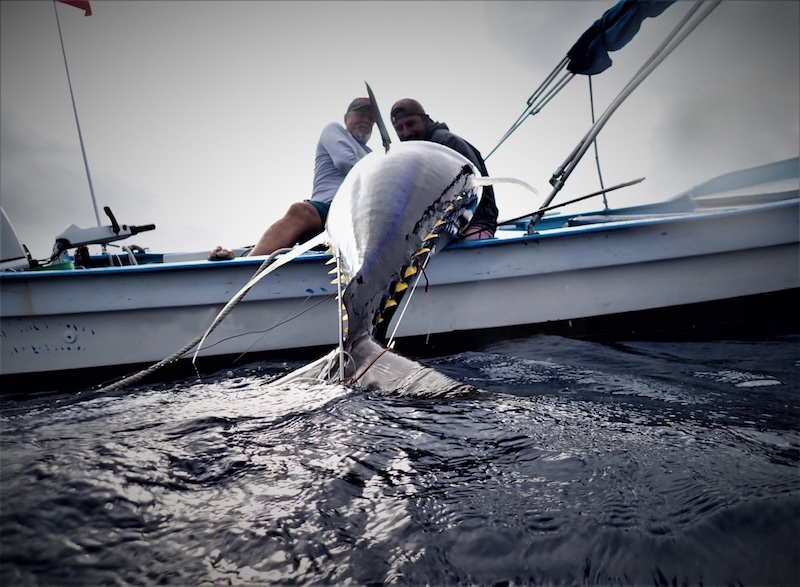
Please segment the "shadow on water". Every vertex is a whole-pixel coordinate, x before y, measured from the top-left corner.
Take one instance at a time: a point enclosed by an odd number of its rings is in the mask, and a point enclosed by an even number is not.
[[[378,584],[800,584],[800,408],[800,336],[789,335],[761,340],[664,340],[592,341],[540,335],[491,343],[474,350],[423,359],[425,363],[484,390],[468,396],[431,400],[316,383],[277,389],[267,382],[298,364],[257,363],[203,377],[139,387],[121,394],[2,399],[1,406],[0,580],[4,584]]]

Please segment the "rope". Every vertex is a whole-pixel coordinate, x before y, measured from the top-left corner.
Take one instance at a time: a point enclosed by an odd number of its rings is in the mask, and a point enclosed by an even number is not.
[[[328,234],[324,231],[302,244],[291,248],[283,248],[271,253],[247,284],[241,288],[233,298],[225,305],[201,339],[192,359],[192,364],[196,366],[196,360],[206,338],[222,321],[246,294],[253,287],[265,276],[318,245],[325,243],[328,238]],[[282,253],[287,253],[280,261],[272,265],[275,256]]]
[[[256,271],[248,283],[231,299],[217,316],[215,320],[212,324],[200,338],[199,343],[192,360],[192,364],[195,365],[200,348],[205,340],[244,297],[259,279],[259,277],[275,259],[277,255],[293,250],[290,248],[285,248],[272,252]]]
[[[115,391],[134,383],[153,373],[166,365],[171,363],[177,360],[184,354],[193,348],[203,337],[203,335],[199,335],[182,348],[171,355],[167,358],[135,374],[125,378],[115,383],[106,386],[98,390],[98,392],[106,392]]]
[[[244,296],[245,292],[240,295],[229,302],[230,308],[226,307],[224,314],[219,314],[223,317],[217,319],[210,329],[194,338],[183,347],[168,357],[154,364],[147,368],[110,385],[100,388],[97,392],[106,392],[115,391],[137,382],[167,365],[176,361],[202,341],[222,320]],[[283,248],[276,251],[268,256],[254,274],[251,280],[264,271],[275,259],[280,254],[287,252],[292,249]]]

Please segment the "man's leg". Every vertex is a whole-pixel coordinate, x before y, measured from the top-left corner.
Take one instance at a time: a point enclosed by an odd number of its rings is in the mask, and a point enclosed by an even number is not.
[[[494,237],[494,231],[489,229],[477,227],[468,227],[463,231],[463,239],[461,240],[468,241],[482,239],[488,239]]]
[[[279,249],[294,246],[302,236],[308,233],[319,234],[324,228],[320,215],[316,208],[307,202],[298,202],[291,205],[286,214],[267,229],[249,255],[267,255]]]

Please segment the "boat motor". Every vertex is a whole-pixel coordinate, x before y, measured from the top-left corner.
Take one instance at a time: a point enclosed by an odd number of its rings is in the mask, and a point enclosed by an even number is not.
[[[102,245],[121,240],[142,232],[153,230],[157,227],[153,224],[139,226],[119,224],[108,206],[103,209],[111,221],[111,224],[89,228],[81,228],[73,224],[69,226],[60,234],[56,237],[53,254],[54,258],[68,249],[94,244]]]

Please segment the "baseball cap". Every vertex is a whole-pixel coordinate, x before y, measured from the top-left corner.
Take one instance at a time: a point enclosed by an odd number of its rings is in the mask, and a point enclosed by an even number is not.
[[[363,108],[367,107],[367,108],[371,107],[371,103],[369,98],[364,97],[360,97],[353,100],[348,107],[346,113],[347,113]]]
[[[394,104],[391,110],[391,120],[393,124],[405,117],[413,115],[418,115],[425,116],[426,114],[423,107],[418,101],[411,99],[401,99]]]

